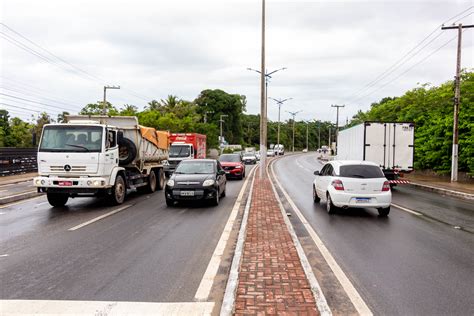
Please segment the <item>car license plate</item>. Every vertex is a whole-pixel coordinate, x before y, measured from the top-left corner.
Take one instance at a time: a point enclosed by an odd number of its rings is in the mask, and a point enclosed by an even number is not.
[[[180,194],[182,196],[194,196],[194,191],[181,191]]]
[[[366,203],[370,202],[370,198],[356,198],[356,203]]]
[[[225,171],[226,174],[230,174],[230,172],[229,171]]]
[[[71,186],[73,185],[72,181],[60,181],[58,182],[59,186]]]

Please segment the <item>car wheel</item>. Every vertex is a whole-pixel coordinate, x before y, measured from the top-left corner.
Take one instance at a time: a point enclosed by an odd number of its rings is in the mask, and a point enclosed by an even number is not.
[[[333,214],[335,213],[337,209],[334,205],[331,198],[329,193],[328,192],[327,197],[326,209],[328,213],[329,214]]]
[[[170,207],[174,206],[174,201],[171,199],[166,198],[165,201],[166,199],[166,204],[169,208]]]
[[[211,200],[211,204],[215,206],[218,206],[220,199],[219,189],[218,187],[216,194],[216,196]]]
[[[224,189],[221,195],[221,197],[225,197],[226,195],[226,186],[224,186]]]
[[[388,208],[378,208],[378,212],[380,217],[387,217],[390,212],[390,207],[386,207]]]
[[[126,195],[126,187],[125,182],[123,176],[119,174],[116,178],[114,186],[112,188],[112,192],[109,198],[110,198],[110,202],[115,205],[118,205],[123,203]]]
[[[47,199],[50,205],[54,207],[61,207],[65,205],[67,203],[69,196],[68,194],[54,193],[47,193]]]
[[[318,196],[314,186],[313,187],[313,199],[314,203],[319,203],[320,201],[320,200],[319,196]]]

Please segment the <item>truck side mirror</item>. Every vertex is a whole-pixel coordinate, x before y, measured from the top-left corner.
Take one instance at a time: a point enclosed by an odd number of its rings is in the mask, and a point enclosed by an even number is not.
[[[314,175],[319,176],[320,174],[320,172],[318,171],[314,171]]]
[[[121,143],[123,139],[123,131],[118,131],[117,134],[117,143]]]

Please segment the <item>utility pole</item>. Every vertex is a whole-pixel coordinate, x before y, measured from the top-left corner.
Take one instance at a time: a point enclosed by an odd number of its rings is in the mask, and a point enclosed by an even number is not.
[[[263,179],[266,177],[265,169],[266,167],[266,133],[267,125],[266,116],[267,112],[265,98],[266,100],[265,75],[265,0],[262,0],[262,33],[261,64],[261,73],[260,71],[261,79],[261,104],[260,127],[260,153],[261,157],[260,174],[260,178]]]
[[[278,121],[277,138],[277,143],[279,146],[280,142],[280,119],[281,107],[283,104],[285,102],[294,98],[288,98],[283,100],[281,99],[270,98],[273,100],[276,102],[277,102],[278,108]]]
[[[441,30],[456,29],[458,30],[457,58],[456,68],[455,83],[454,109],[453,130],[452,162],[451,173],[451,182],[458,182],[458,127],[460,99],[460,83],[461,61],[462,37],[462,28],[473,28],[474,25],[464,25],[460,24],[446,27],[442,25]]]
[[[219,119],[220,125],[220,142],[219,142],[221,146],[223,143],[223,124],[224,120],[223,119],[224,117],[228,117],[228,115],[220,115],[220,121]]]
[[[107,115],[106,96],[106,90],[109,89],[120,89],[120,86],[104,86],[103,103],[102,113],[103,115]]]
[[[309,121],[306,121],[307,125],[306,132],[306,148],[308,152],[309,150],[309,145],[308,141],[309,131]]]
[[[339,129],[339,124],[338,126],[339,118],[339,108],[344,107],[346,106],[344,105],[331,105],[331,107],[335,107],[337,110],[336,128],[336,146],[335,155],[337,155],[337,144],[338,146],[337,140]]]
[[[321,148],[321,144],[320,139],[321,137],[320,122],[318,122],[318,149]]]
[[[302,112],[301,110],[299,111],[293,112],[287,111],[289,114],[293,116],[293,127],[292,144],[292,151],[294,154],[295,148],[295,118],[296,114]]]
[[[211,114],[215,112],[213,111],[205,111],[204,116],[204,123],[207,123],[207,114]]]
[[[329,125],[329,133],[328,146],[331,151],[331,125]]]

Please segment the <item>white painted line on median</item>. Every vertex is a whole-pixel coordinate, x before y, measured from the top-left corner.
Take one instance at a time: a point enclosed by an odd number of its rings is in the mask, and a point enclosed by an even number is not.
[[[8,191],[9,190],[0,190],[0,194],[2,192]]]
[[[30,193],[35,193],[38,191],[34,190],[29,190],[31,191],[24,191],[16,194],[3,197],[1,198],[7,198],[19,196]]]
[[[222,256],[226,247],[228,241],[241,204],[243,196],[249,180],[251,176],[256,168],[253,168],[250,173],[246,178],[241,190],[234,205],[230,215],[215,249],[195,295],[194,300],[199,301],[204,301],[208,299],[214,280],[221,262]]]
[[[38,196],[25,199],[20,201],[14,202],[8,204],[0,205],[0,209],[6,208],[12,206],[23,203],[36,199],[37,199],[44,196],[42,195]]]
[[[100,220],[107,217],[115,214],[128,208],[132,206],[133,205],[126,205],[117,209],[102,215],[83,223],[68,229],[68,231],[74,231],[84,227]]]
[[[1,310],[1,315],[98,315],[171,315],[175,316],[188,315],[211,315],[215,302],[181,302],[173,303],[169,302],[165,303],[143,302],[105,301],[83,301],[61,300],[0,300]]]
[[[360,315],[373,315],[371,311],[354,286],[338,264],[330,252],[324,244],[311,225],[306,219],[302,213],[290,197],[279,181],[275,173],[272,164],[271,171],[278,186],[300,220],[308,232],[324,258],[343,288]]]
[[[10,255],[8,254],[4,254],[0,255],[0,257],[7,257]]]
[[[393,203],[391,203],[391,205],[401,210],[412,214],[418,216],[423,216],[423,214],[418,212],[404,207]]]
[[[321,316],[328,316],[332,315],[331,310],[327,302],[323,292],[314,274],[310,263],[309,262],[290,221],[288,218],[286,211],[281,202],[280,198],[274,185],[269,175],[268,168],[267,173],[276,199],[278,203],[279,207],[285,223],[290,234],[297,251],[300,261],[309,283],[319,311]],[[274,172],[272,177],[275,177]]]
[[[226,287],[220,313],[221,316],[231,316],[234,306],[236,294],[236,290],[238,285],[238,277],[242,254],[243,252],[247,226],[248,218],[252,197],[253,189],[255,180],[255,176],[252,181],[250,189],[249,194],[245,208],[236,246]]]

